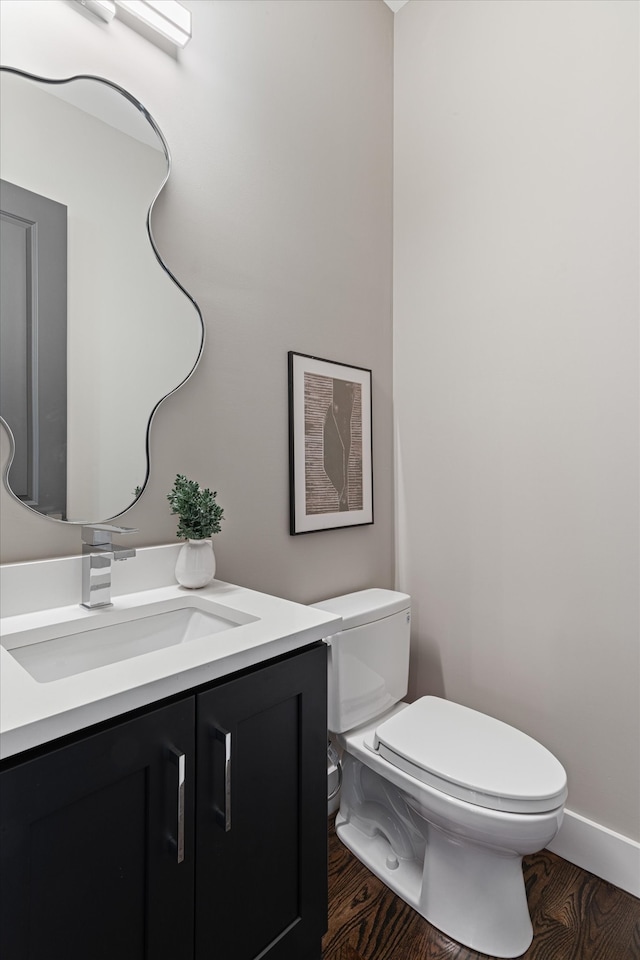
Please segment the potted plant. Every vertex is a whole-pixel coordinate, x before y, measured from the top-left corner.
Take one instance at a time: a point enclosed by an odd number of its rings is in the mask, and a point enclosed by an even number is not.
[[[167,496],[171,508],[171,512],[179,517],[177,536],[186,540],[179,554],[176,566],[176,578],[182,586],[193,589],[204,586],[215,576],[215,558],[211,536],[220,532],[223,510],[216,502],[217,492],[213,492],[208,488],[202,489],[197,481],[189,480],[186,476],[178,474],[171,492]]]

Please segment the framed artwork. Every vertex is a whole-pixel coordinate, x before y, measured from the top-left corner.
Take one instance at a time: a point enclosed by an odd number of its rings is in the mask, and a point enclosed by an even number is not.
[[[290,474],[290,531],[292,535],[373,523],[372,442],[372,398],[370,370],[292,352],[288,353],[289,365],[289,452]]]

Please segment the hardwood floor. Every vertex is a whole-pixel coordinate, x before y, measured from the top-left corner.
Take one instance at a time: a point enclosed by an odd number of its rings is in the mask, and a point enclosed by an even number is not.
[[[640,900],[586,872],[548,851],[525,858],[525,879],[535,938],[522,960],[640,960]],[[459,945],[434,928],[393,893],[351,854],[337,838],[331,819],[329,827],[329,928],[323,942],[323,960],[486,960],[486,956]]]

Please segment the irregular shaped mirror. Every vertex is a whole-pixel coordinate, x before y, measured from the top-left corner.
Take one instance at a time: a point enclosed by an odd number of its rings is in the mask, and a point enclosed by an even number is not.
[[[4,480],[10,492],[31,509],[59,520],[93,522],[114,518],[134,503],[148,477],[148,429],[157,406],[190,376],[202,351],[204,329],[200,310],[159,258],[151,230],[152,208],[170,173],[170,154],[163,135],[143,106],[125,90],[100,77],[82,76],[61,80],[40,78],[12,68],[0,67],[0,290],[0,416],[12,439],[13,455]]]

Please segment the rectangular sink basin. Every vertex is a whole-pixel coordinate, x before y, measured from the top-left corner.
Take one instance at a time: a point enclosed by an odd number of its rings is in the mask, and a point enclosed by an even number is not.
[[[3,639],[2,644],[36,681],[46,683],[126,660],[173,646],[191,642],[254,620],[238,611],[229,611],[230,616],[238,615],[237,621],[194,606],[185,606],[181,608],[146,614],[141,610],[131,611],[131,618],[103,624],[100,620],[102,616],[109,617],[109,612],[94,618],[82,629],[84,621],[56,625],[59,635],[44,639],[10,638]]]

